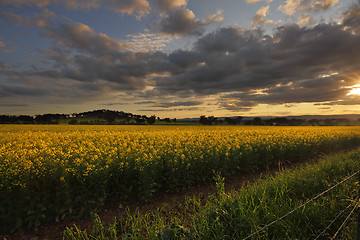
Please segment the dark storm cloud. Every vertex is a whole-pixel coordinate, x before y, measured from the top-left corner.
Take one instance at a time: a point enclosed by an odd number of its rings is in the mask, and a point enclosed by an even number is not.
[[[360,99],[358,95],[347,95],[345,96],[339,100],[335,101],[328,102],[316,104],[313,105],[322,105],[326,106],[341,105],[359,105],[360,103]]]
[[[54,67],[65,67],[68,65],[67,64],[71,63],[72,59],[70,56],[71,56],[71,52],[69,49],[65,49],[60,47],[53,47],[42,51],[41,53],[45,56],[44,60],[41,61],[48,64],[49,60],[54,63]]]
[[[0,4],[6,5],[10,4],[18,6],[22,5],[35,6],[42,8],[47,7],[52,4],[59,4],[63,5],[69,9],[86,9],[84,10],[104,8],[119,13],[125,13],[129,15],[135,15],[138,20],[150,14],[155,5],[160,12],[161,20],[153,24],[149,28],[156,32],[173,35],[174,34],[182,35],[189,34],[199,34],[203,32],[205,26],[215,22],[223,21],[220,11],[214,14],[208,14],[207,18],[201,19],[196,18],[193,12],[186,8],[187,0],[157,0],[150,2],[147,0],[0,0]],[[38,18],[38,19],[20,16],[9,13],[3,13],[4,17],[10,20],[28,26],[35,26],[45,25],[43,19]]]
[[[40,89],[30,86],[31,87],[23,86],[17,86],[0,84],[0,99],[1,97],[16,96],[31,96],[35,97],[42,96],[46,94],[46,92],[44,89]]]
[[[187,108],[173,108],[157,109],[139,109],[136,111],[145,112],[169,112],[192,111],[206,110],[207,109],[196,107],[189,107]]]
[[[57,48],[71,53],[56,53],[56,48],[50,49],[43,55],[53,64],[53,68],[19,74],[14,71],[7,71],[4,75],[20,79],[25,75],[45,78],[49,85],[53,84],[58,87],[51,91],[60,93],[61,89],[60,82],[69,93],[66,97],[70,99],[78,95],[91,98],[101,97],[112,91],[126,93],[130,96],[139,97],[135,100],[148,99],[152,100],[159,96],[182,97],[182,102],[171,100],[159,104],[158,100],[148,103],[164,109],[181,106],[195,106],[202,103],[194,100],[194,96],[201,98],[213,94],[220,107],[236,111],[248,111],[260,104],[295,104],[305,102],[311,103],[344,104],[357,102],[357,96],[348,97],[349,87],[358,83],[360,74],[359,66],[360,56],[359,6],[350,9],[344,14],[342,23],[323,23],[313,26],[285,25],[274,30],[271,36],[258,29],[245,30],[238,27],[224,27],[199,38],[191,50],[176,50],[169,54],[162,52],[130,52],[126,45],[103,34],[97,33],[86,25],[72,23],[45,27],[45,33],[57,43]],[[14,94],[14,89],[0,88],[0,94]],[[186,27],[179,32],[188,32],[198,28]],[[175,6],[168,11],[183,9]],[[30,80],[27,87],[32,91],[32,84]],[[61,83],[64,79],[70,80],[68,84]]]
[[[357,33],[358,35],[360,32],[360,6],[354,6],[345,13],[344,16],[343,25],[351,29]],[[359,4],[360,4],[360,0],[359,0]]]
[[[45,72],[41,74],[56,78],[68,78],[90,83],[100,79],[106,81],[120,84],[119,89],[128,90],[143,90],[150,85],[155,86],[153,90],[147,91],[148,96],[164,95],[187,96],[217,94],[221,93],[224,97],[218,102],[223,108],[243,111],[249,110],[259,104],[283,104],[290,103],[338,101],[350,91],[344,87],[356,84],[356,79],[349,77],[350,73],[359,73],[358,64],[360,57],[360,36],[353,31],[356,27],[356,15],[353,9],[345,13],[343,24],[320,24],[313,27],[303,27],[296,25],[286,25],[277,29],[272,36],[266,35],[259,29],[246,30],[236,27],[228,27],[219,29],[198,39],[192,50],[178,50],[168,54],[159,52],[153,53],[141,53],[125,52],[114,54],[103,51],[101,56],[95,57],[83,55],[77,55],[73,57],[71,66],[52,72]],[[262,94],[258,94],[257,89],[262,89]],[[101,51],[92,51],[99,55]],[[169,107],[177,106],[169,103]],[[159,107],[167,107],[160,104]]]
[[[140,101],[138,102],[133,103],[135,104],[153,104],[157,102],[154,101]]]
[[[179,35],[200,35],[204,32],[205,26],[215,22],[220,22],[224,19],[221,15],[222,11],[219,11],[214,14],[208,14],[206,18],[202,19],[196,18],[195,14],[191,10],[186,8],[187,4],[187,0],[155,0],[155,4],[158,8],[160,12],[160,20],[156,22],[149,25],[149,29],[154,32],[162,34]]]
[[[121,106],[127,105],[130,103],[121,102],[118,102],[114,103],[103,103],[99,105],[108,106],[116,106],[120,105]]]
[[[60,79],[64,78],[71,79],[83,82],[92,83],[101,80],[118,84],[118,90],[143,90],[154,81],[153,76],[155,74],[161,74],[170,71],[175,71],[176,66],[167,60],[167,55],[161,52],[149,53],[139,53],[127,52],[125,53],[121,53],[94,57],[85,55],[77,55],[73,57],[70,65],[56,70],[44,71],[39,73],[40,76],[56,79]]]
[[[183,102],[165,102],[152,105],[152,107],[168,108],[182,106],[196,106],[202,104],[202,102],[198,101],[187,101]]]
[[[349,89],[342,86],[343,85],[342,78],[338,76],[332,76],[330,77],[323,77],[311,80],[299,81],[296,83],[290,83],[286,85],[278,85],[270,88],[264,89],[260,92],[256,91],[252,91],[239,93],[229,94],[223,97],[221,103],[229,110],[236,110],[239,108],[250,110],[249,107],[254,107],[260,104],[291,104],[302,103],[325,102],[331,100],[346,98]],[[330,105],[329,103],[324,105]],[[357,104],[353,101],[354,104]]]
[[[32,105],[22,104],[0,104],[0,107],[28,107]]]
[[[245,91],[253,89],[268,88],[278,84],[284,84],[308,80],[304,85],[323,85],[319,82],[326,81],[324,85],[330,83],[336,87],[342,86],[341,79],[348,85],[356,82],[352,79],[345,76],[352,71],[358,72],[358,65],[360,54],[360,36],[344,29],[344,25],[328,24],[320,24],[311,28],[294,25],[287,25],[278,29],[272,37],[264,35],[260,30],[245,31],[239,28],[224,28],[200,38],[195,45],[194,54],[204,62],[191,68],[175,76],[158,81],[158,88],[175,92],[187,88],[199,93],[212,93],[233,91]],[[334,80],[319,78],[320,75],[325,75],[333,72],[339,73],[339,78]],[[325,86],[327,90],[329,85]]]
[[[22,16],[6,12],[0,12],[0,17],[15,24],[20,24],[26,27],[39,27],[42,31],[43,35],[54,40],[57,46],[60,46],[69,47],[67,48],[83,51],[92,54],[100,55],[104,54],[115,53],[121,50],[126,50],[131,47],[128,43],[122,42],[111,38],[107,35],[103,33],[96,33],[92,28],[85,24],[81,23],[64,23],[56,25],[52,23],[52,19],[56,17],[56,14],[46,9],[39,13],[33,16]],[[57,47],[57,51],[61,49]]]
[[[177,50],[169,54],[168,59],[169,62],[177,67],[176,70],[178,70],[182,72],[185,69],[192,68],[199,64],[203,59],[202,58],[198,53],[191,51]]]
[[[186,35],[190,34],[195,35],[201,35],[204,31],[204,27],[212,23],[221,21],[224,19],[220,15],[220,13],[213,14],[204,19],[198,19],[191,10],[184,8],[173,8],[168,11],[167,15],[160,20],[160,21],[155,24],[150,26],[150,29],[155,32],[174,35]]]
[[[68,47],[70,48],[88,52],[99,55],[100,54],[112,53],[116,52],[120,50],[129,49],[130,45],[113,39],[105,34],[101,33],[96,33],[93,29],[86,25],[81,23],[68,23],[66,24],[62,24],[56,27],[48,27],[45,31],[45,35],[55,40],[57,44]]]

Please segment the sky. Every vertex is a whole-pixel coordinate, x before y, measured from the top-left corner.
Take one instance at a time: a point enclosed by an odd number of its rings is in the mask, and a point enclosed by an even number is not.
[[[32,115],[50,113],[72,113],[103,109],[122,111],[143,115],[175,118],[196,117],[202,115],[222,117],[231,116],[280,116],[314,114],[360,114],[360,0],[146,0],[0,0],[0,114],[18,115],[23,114]]]

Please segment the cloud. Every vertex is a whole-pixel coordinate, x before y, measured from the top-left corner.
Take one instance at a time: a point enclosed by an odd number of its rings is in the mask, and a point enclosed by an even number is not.
[[[252,22],[255,25],[263,23],[265,20],[265,18],[268,13],[270,5],[269,5],[262,7],[257,11],[255,16],[253,17]]]
[[[192,48],[185,50],[179,49],[169,53],[157,51],[151,52],[136,52],[105,35],[97,33],[86,25],[72,23],[46,27],[47,34],[58,43],[57,47],[44,52],[44,58],[53,64],[48,69],[27,71],[19,70],[0,69],[0,73],[7,81],[17,85],[0,85],[0,97],[8,99],[12,97],[38,97],[45,96],[54,101],[93,101],[100,98],[102,102],[117,102],[126,101],[113,97],[122,94],[137,102],[148,100],[153,108],[170,109],[177,109],[182,106],[195,107],[208,99],[218,104],[220,108],[235,111],[248,111],[261,104],[281,105],[302,103],[325,104],[355,104],[359,102],[360,96],[349,96],[350,87],[358,83],[360,76],[359,64],[360,40],[358,7],[354,7],[345,12],[340,23],[322,23],[311,26],[303,26],[296,24],[290,24],[274,29],[271,36],[257,28],[247,30],[239,27],[223,27],[198,38]]]
[[[149,30],[156,33],[172,35],[201,35],[204,31],[204,27],[210,24],[215,22],[219,22],[223,21],[222,10],[218,10],[215,14],[207,14],[206,18],[202,19],[196,18],[195,14],[191,10],[186,8],[188,0],[155,0],[155,3],[160,11],[160,19],[156,22],[149,24]]]
[[[28,107],[32,105],[24,104],[14,104],[8,103],[10,104],[0,104],[0,107]]]
[[[269,3],[273,1],[274,0],[246,0],[247,3],[251,3],[251,4],[263,1],[265,1]]]
[[[222,107],[239,111],[247,111],[260,104],[279,104],[309,102],[324,102],[333,100],[337,101],[345,98],[348,91],[345,87],[357,84],[358,78],[349,76],[353,73],[360,73],[357,66],[359,58],[357,53],[360,49],[360,36],[345,28],[347,22],[341,24],[319,24],[312,27],[302,27],[298,25],[286,25],[277,29],[273,36],[264,35],[261,31],[250,30],[246,31],[240,28],[231,27],[223,28],[200,38],[196,43],[193,51],[185,54],[197,56],[192,58],[195,62],[178,74],[163,78],[157,81],[157,90],[174,94],[186,91],[198,95],[214,95],[222,93],[224,97],[220,103]],[[238,91],[238,95],[231,93]]]
[[[151,9],[149,2],[146,0],[125,0],[121,1],[117,0],[111,0],[110,2],[109,0],[109,5],[110,9],[112,8],[117,12],[122,13],[126,13],[130,15],[136,14],[137,18],[139,19],[149,14]]]
[[[224,97],[235,102],[237,106],[246,107],[252,107],[256,106],[260,104],[282,104],[312,102],[322,102],[327,101],[330,99],[337,99],[343,97],[349,91],[344,88],[339,88],[339,79],[337,78],[333,79],[329,78],[318,78],[320,79],[315,79],[307,80],[310,86],[306,87],[306,82],[305,84],[301,82],[294,84],[280,85],[268,88],[259,93],[255,91],[238,93],[239,94],[230,94]],[[326,85],[325,84],[328,82],[337,86],[333,88]]]
[[[17,6],[25,5],[30,6],[34,5],[40,8],[44,8],[53,4],[59,5],[63,5],[69,9],[82,9],[86,10],[103,8],[111,10],[118,13],[125,13],[129,15],[135,15],[138,20],[150,14],[152,10],[151,4],[158,7],[160,18],[160,20],[149,25],[149,29],[155,32],[173,35],[199,34],[203,32],[205,26],[215,22],[219,22],[223,20],[222,13],[219,9],[215,14],[208,14],[206,18],[202,19],[198,19],[192,11],[186,8],[187,0],[155,0],[151,3],[147,0],[38,0],[0,0],[0,4],[6,5],[9,4]],[[40,19],[28,18],[12,14],[4,13],[4,17],[28,27],[31,26],[45,26],[47,23]]]
[[[34,26],[42,28],[46,26],[49,22],[52,19],[56,17],[55,13],[47,9],[45,9],[40,13],[36,14],[36,15],[31,17],[27,16],[22,16],[7,12],[1,12],[0,14],[0,18],[6,19],[7,20],[15,24],[19,24],[29,28],[30,27],[34,27]]]
[[[34,5],[40,8],[46,7],[52,4],[58,4],[66,6],[69,9],[83,9],[87,10],[92,8],[97,9],[103,7],[114,11],[120,13],[126,13],[130,15],[135,15],[140,18],[149,14],[151,9],[150,4],[147,0],[0,0],[0,3],[4,5],[11,4],[17,6],[25,5],[30,6]]]
[[[153,104],[157,102],[154,101],[142,101],[138,102],[133,103],[135,104]]]
[[[166,61],[166,54],[158,52],[152,53],[143,53],[125,52],[123,53],[119,53],[115,56],[112,54],[94,57],[83,55],[77,55],[73,57],[71,64],[60,69],[40,72],[38,74],[46,78],[59,79],[71,79],[90,84],[95,83],[100,80],[110,83],[111,87],[119,91],[138,90],[143,90],[153,82],[152,78],[159,74],[165,73],[176,67]]]
[[[101,54],[118,52],[117,51],[130,48],[129,44],[118,41],[111,38],[105,34],[101,33],[97,33],[91,28],[87,25],[80,23],[66,23],[60,25],[56,27],[50,27],[46,29],[45,34],[47,36],[54,39],[57,43],[57,44],[71,48],[89,52],[97,55]]]
[[[343,25],[346,27],[344,28],[349,28],[353,31],[358,34],[360,33],[360,6],[355,6],[351,8],[344,14]]]
[[[56,46],[42,51],[41,52],[44,56],[44,60],[41,61],[45,63],[53,62],[55,64],[53,65],[56,69],[58,67],[62,67],[66,66],[71,63],[72,58],[71,57],[71,50],[62,48],[63,47]]]
[[[239,27],[225,27],[217,30],[217,31],[210,33],[203,37],[198,39],[195,45],[195,50],[206,53],[207,52],[211,53],[212,52],[233,52],[238,50],[247,41],[243,29]]]
[[[187,5],[187,0],[156,0],[156,2],[158,6],[161,11],[165,11],[169,12],[172,10],[170,9],[184,7]]]
[[[0,98],[4,98],[10,96],[41,96],[45,95],[46,92],[42,89],[38,89],[38,88],[33,86],[29,87],[25,86],[20,86],[10,85],[0,84]]]
[[[196,18],[195,14],[190,10],[185,8],[174,8],[169,10],[169,12],[162,17],[159,22],[155,23],[154,25],[150,26],[150,30],[161,33],[173,35],[188,35],[186,34],[201,35],[204,31],[204,27],[212,23],[222,21],[221,12],[216,13],[208,16],[204,19],[200,19]]]
[[[312,19],[311,16],[310,16],[306,13],[302,14],[301,14],[299,18],[299,21],[296,23],[299,25],[304,25],[309,23],[309,21],[310,23]]]
[[[45,7],[49,5],[51,1],[52,0],[0,0],[0,3],[4,5],[7,4],[11,4],[17,6],[23,5],[27,5],[29,6],[34,5],[41,8],[41,7]]]
[[[85,24],[81,23],[63,23],[56,25],[52,24],[51,20],[57,16],[54,13],[46,9],[42,11],[42,12],[31,17],[17,15],[12,13],[2,12],[0,13],[0,17],[16,24],[20,24],[26,27],[32,27],[34,26],[42,28],[42,34],[55,40],[56,44],[70,48],[98,55],[108,53],[115,53],[121,50],[125,50],[131,48],[131,45],[123,41],[116,40],[103,33],[96,33],[92,28]]]
[[[170,112],[187,111],[196,111],[205,110],[204,108],[194,107],[189,107],[185,108],[173,108],[165,109],[167,108],[163,109],[139,109],[136,111],[145,112]]]
[[[139,52],[159,51],[164,49],[165,48],[167,43],[173,40],[173,37],[169,36],[167,36],[151,33],[141,33],[139,34],[133,34],[127,35],[128,41],[131,47],[130,48],[132,51]]]
[[[120,102],[117,102],[113,103],[103,103],[99,105],[108,106],[116,106],[120,105],[124,106],[122,105],[127,105],[130,103]]]
[[[339,0],[287,0],[285,1],[285,5],[279,5],[278,10],[282,11],[285,15],[289,15],[289,16],[293,15],[298,11],[324,11],[329,9],[339,2],[337,1]]]
[[[202,102],[198,101],[188,101],[182,102],[176,101],[174,102],[165,102],[152,105],[152,107],[167,108],[177,107],[182,106],[196,106],[202,104]]]
[[[217,13],[211,14],[207,14],[207,17],[202,21],[206,24],[208,24],[216,22],[222,22],[224,18],[222,15],[223,11],[223,10],[220,9],[215,12]]]

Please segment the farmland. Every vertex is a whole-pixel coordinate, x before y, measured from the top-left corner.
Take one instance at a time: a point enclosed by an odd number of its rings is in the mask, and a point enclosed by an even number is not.
[[[93,215],[94,224],[92,228],[71,225],[64,231],[63,239],[70,240],[109,239],[155,239],[159,240],[192,239],[254,239],[258,240],[269,239],[357,239],[357,217],[352,210],[356,210],[356,203],[358,203],[360,150],[355,150],[345,153],[324,156],[318,161],[302,164],[294,169],[286,169],[272,176],[262,177],[246,187],[224,188],[227,184],[222,176],[216,175],[214,179],[216,183],[216,191],[209,195],[196,194],[190,195],[183,201],[174,203],[172,207],[166,204],[150,211],[144,211],[137,209],[133,211],[127,210],[118,216],[117,220],[105,224],[98,215]]]
[[[99,210],[110,204],[135,200],[148,200],[157,193],[172,192],[192,186],[212,181],[215,174],[220,172],[226,178],[267,168],[289,162],[311,159],[330,152],[351,149],[360,145],[360,127],[283,127],[203,126],[87,126],[1,125],[0,130],[0,232],[9,233],[30,229],[36,229],[43,224],[87,216],[91,210]]]

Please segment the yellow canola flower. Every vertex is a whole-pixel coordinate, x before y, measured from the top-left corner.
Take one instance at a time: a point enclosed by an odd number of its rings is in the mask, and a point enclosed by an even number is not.
[[[69,126],[61,125],[55,126],[33,125],[0,125],[0,187],[4,188],[16,184],[26,185],[27,176],[47,174],[60,174],[56,177],[62,181],[66,181],[66,175],[86,175],[99,174],[115,168],[122,172],[131,167],[142,171],[147,168],[158,167],[168,164],[174,164],[174,169],[178,169],[182,163],[187,170],[199,162],[204,163],[211,161],[226,161],[236,158],[239,162],[248,154],[256,152],[260,154],[280,154],[291,149],[315,149],[325,143],[333,144],[339,141],[349,141],[360,135],[360,127],[259,127],[237,126],[97,126]]]

